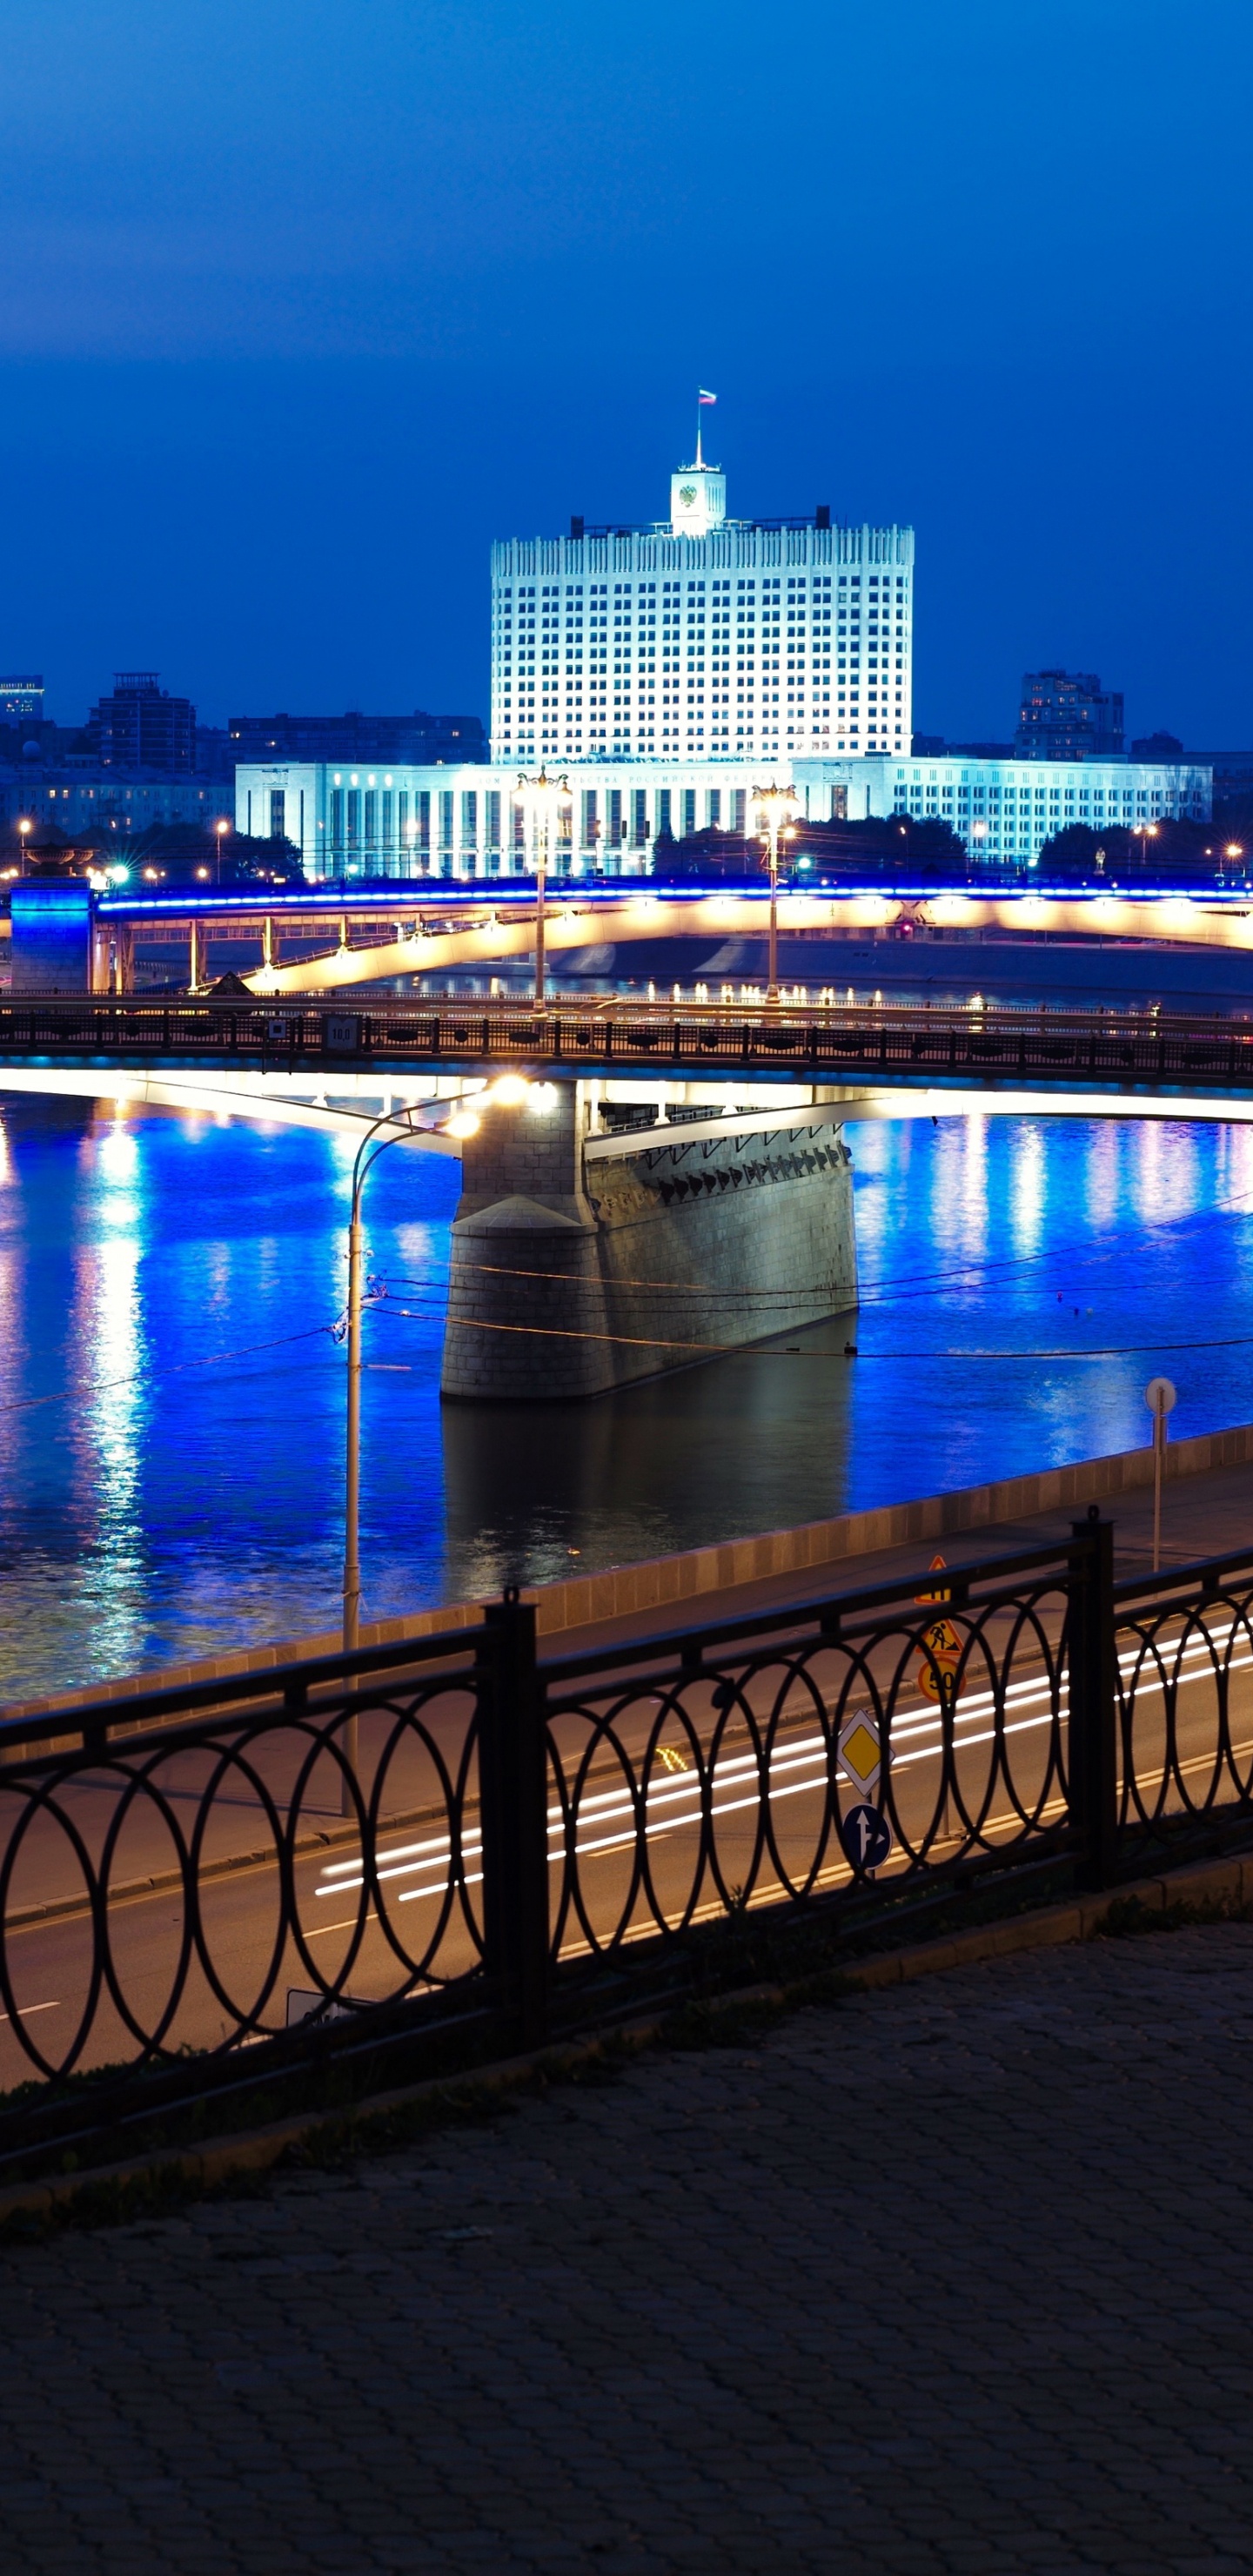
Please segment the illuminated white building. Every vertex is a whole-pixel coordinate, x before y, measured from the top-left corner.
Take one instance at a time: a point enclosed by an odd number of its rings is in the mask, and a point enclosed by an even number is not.
[[[647,874],[658,837],[681,841],[707,828],[753,833],[752,789],[771,782],[796,785],[803,816],[813,822],[905,813],[948,820],[976,861],[1032,867],[1045,840],[1070,823],[1141,828],[1181,816],[1205,820],[1210,810],[1213,771],[1203,765],[858,757],[826,758],[584,761],[553,765],[569,789],[560,802],[556,874]],[[515,762],[355,770],[332,764],[241,764],[236,774],[236,829],[293,840],[313,881],[381,877],[481,880],[526,874],[532,862],[526,804]]]
[[[755,836],[753,788],[794,783],[807,820],[932,813],[950,822],[975,859],[1033,867],[1045,840],[1070,822],[1135,828],[1211,812],[1212,771],[1205,765],[912,756],[913,530],[833,525],[825,507],[810,520],[738,521],[727,518],[725,477],[699,457],[672,477],[669,520],[652,527],[590,529],[575,519],[568,537],[501,541],[492,548],[492,761],[460,767],[281,762],[241,763],[236,772],[237,829],[292,839],[314,881],[376,877],[482,880],[528,874],[535,858],[522,779],[543,765],[564,782],[553,865],[555,874],[648,874],[656,842],[712,828]]]
[[[700,460],[672,475],[669,520],[647,528],[588,528],[576,518],[567,538],[508,539],[492,546],[492,758],[505,763],[626,757],[662,761],[907,752],[912,730],[913,530],[833,525],[825,507],[810,520],[728,520],[724,475]]]

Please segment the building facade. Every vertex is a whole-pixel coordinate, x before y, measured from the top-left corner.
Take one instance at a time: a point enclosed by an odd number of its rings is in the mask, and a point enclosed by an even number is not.
[[[1212,774],[1204,765],[1051,762],[970,758],[802,757],[737,760],[588,760],[554,765],[566,791],[558,798],[554,872],[574,876],[648,874],[658,837],[682,840],[709,826],[754,835],[752,789],[773,782],[795,785],[804,817],[815,822],[905,813],[948,820],[977,862],[1034,867],[1044,842],[1070,822],[1135,828],[1185,815],[1202,821],[1210,815]],[[535,864],[535,808],[514,761],[479,765],[350,769],[332,764],[241,764],[236,773],[235,824],[240,833],[291,839],[311,881],[383,877],[472,881],[527,875]]]
[[[588,528],[576,518],[567,537],[505,540],[492,547],[491,757],[501,763],[629,758],[664,762],[902,752],[911,742],[914,538],[912,529],[833,526],[826,507],[809,520],[736,521],[725,517],[725,477],[701,461],[672,476],[670,519],[647,528]]]
[[[883,765],[883,803],[867,810],[937,816],[951,823],[974,859],[1033,868],[1045,841],[1070,824],[1137,830],[1166,819],[1208,820],[1212,809],[1213,773],[1203,764],[950,757]]]
[[[102,769],[115,768],[132,775],[146,771],[187,775],[195,770],[195,709],[190,701],[161,690],[156,672],[115,673],[113,692],[91,709],[85,730],[89,748]]]
[[[1124,747],[1124,705],[1122,693],[1102,690],[1099,675],[1054,669],[1024,675],[1014,750],[1020,758],[1054,760],[1107,759],[1121,755]]]
[[[88,767],[72,770],[40,767],[33,763],[7,769],[0,767],[0,822],[9,823],[22,816],[55,825],[71,839],[96,827],[115,831],[120,835],[138,833],[154,823],[232,820],[235,802],[234,778],[217,784],[198,776],[129,777]]]
[[[232,761],[257,761],[277,756],[297,761],[430,763],[480,761],[488,757],[482,718],[466,715],[438,715],[419,710],[408,716],[386,717],[350,711],[339,717],[300,716],[282,712],[265,717],[230,716],[228,733]]]

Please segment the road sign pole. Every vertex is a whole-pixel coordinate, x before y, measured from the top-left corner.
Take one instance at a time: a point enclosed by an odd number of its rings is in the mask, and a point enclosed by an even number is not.
[[[1166,1416],[1159,1399],[1154,1416],[1154,1498],[1153,1537],[1153,1572],[1160,1572],[1161,1536],[1161,1510],[1166,1428]]]
[[[1153,1572],[1160,1572],[1162,1489],[1166,1463],[1167,1419],[1177,1400],[1176,1390],[1170,1379],[1156,1375],[1145,1389],[1145,1400],[1153,1416],[1154,1476],[1153,1537]]]

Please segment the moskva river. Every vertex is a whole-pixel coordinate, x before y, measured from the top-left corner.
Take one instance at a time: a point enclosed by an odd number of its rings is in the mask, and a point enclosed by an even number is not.
[[[366,1319],[362,1544],[366,1616],[495,1592],[505,1579],[538,1580],[1106,1452],[1147,1440],[1143,1385],[1160,1368],[1179,1386],[1174,1436],[1253,1418],[1253,1128],[1134,1121],[957,1117],[848,1126],[856,1170],[862,1311],[776,1349],[742,1353],[580,1408],[440,1409],[438,1381],[449,1228],[460,1179],[456,1162],[405,1148],[384,1156],[369,1185],[369,1266],[378,1293]],[[7,1699],[335,1625],[341,1570],[345,1360],[331,1330],[343,1306],[350,1143],[306,1133],[56,1102],[7,1101],[0,1114],[1,1695]]]

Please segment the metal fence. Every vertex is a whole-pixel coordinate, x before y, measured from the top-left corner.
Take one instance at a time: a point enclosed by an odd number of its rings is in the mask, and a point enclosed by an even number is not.
[[[534,1611],[510,1593],[474,1629],[6,1725],[0,1737],[0,2082],[244,2047],[304,2016],[482,2005],[515,2037],[534,2042],[580,1966],[640,1960],[730,1916],[849,1912],[1054,1855],[1098,1885],[1199,1817],[1223,1828],[1253,1813],[1253,1555],[1114,1586],[1111,1524],[1088,1517],[1066,1542],[587,1656],[538,1662]]]
[[[1203,1090],[1253,1086],[1253,1023],[1210,1016],[1135,1011],[962,1009],[848,1002],[821,988],[786,997],[778,1004],[552,998],[542,1014],[514,1001],[320,1003],[240,1005],[226,1001],[18,999],[0,1004],[0,1058],[8,1061],[241,1063],[291,1069],[334,1061],[397,1068],[466,1070],[523,1062],[574,1075],[636,1070],[695,1076],[744,1073],[842,1081],[1022,1080],[1176,1084]]]

